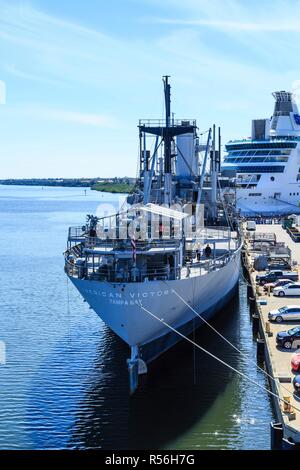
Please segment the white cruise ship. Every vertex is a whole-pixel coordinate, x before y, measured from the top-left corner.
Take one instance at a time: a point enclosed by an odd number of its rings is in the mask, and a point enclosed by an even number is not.
[[[273,116],[269,119],[257,119],[252,121],[252,138],[228,142],[226,146],[226,154],[222,166],[222,175],[234,178],[236,205],[242,216],[255,216],[259,215],[272,216],[294,213],[300,213],[300,116],[293,94],[285,91],[273,92],[275,100],[275,106]],[[234,191],[232,189],[227,189],[227,194]]]

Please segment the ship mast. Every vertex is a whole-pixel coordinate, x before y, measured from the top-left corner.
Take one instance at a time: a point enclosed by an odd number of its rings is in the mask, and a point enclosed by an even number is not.
[[[184,134],[195,133],[196,125],[195,121],[192,122],[188,121],[175,122],[174,118],[171,124],[171,87],[169,83],[169,75],[163,76],[165,106],[165,119],[160,121],[154,120],[141,120],[139,124],[140,138],[140,168],[141,176],[144,180],[144,202],[148,202],[151,191],[153,172],[149,170],[149,161],[152,160],[154,170],[154,164],[153,159],[157,158],[157,150],[163,142],[164,150],[164,162],[163,166],[160,170],[159,181],[163,182],[163,187],[157,188],[159,193],[158,202],[163,202],[168,205],[171,205],[173,201],[172,180],[172,159],[175,155],[172,152],[172,143],[174,138]],[[152,159],[147,148],[146,134],[155,135],[158,137]]]
[[[172,159],[171,150],[171,143],[172,139],[170,131],[171,104],[171,87],[168,81],[169,76],[164,76],[163,79],[164,86],[165,104],[165,114],[166,118],[165,123],[164,149],[164,203],[171,204],[172,200],[172,172],[171,157]]]

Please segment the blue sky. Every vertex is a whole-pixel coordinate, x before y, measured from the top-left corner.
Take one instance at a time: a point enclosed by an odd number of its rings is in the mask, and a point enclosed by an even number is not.
[[[139,118],[160,118],[163,112],[161,75],[171,75],[173,111],[178,118],[197,118],[199,130],[205,130],[214,122],[222,126],[224,141],[249,135],[251,118],[270,116],[273,108],[272,90],[299,89],[300,1],[296,0],[147,0],[34,0],[30,1],[0,0],[0,79],[6,87],[6,104],[0,104],[0,147],[1,165],[0,178],[44,177],[135,176],[138,151],[137,124]]]

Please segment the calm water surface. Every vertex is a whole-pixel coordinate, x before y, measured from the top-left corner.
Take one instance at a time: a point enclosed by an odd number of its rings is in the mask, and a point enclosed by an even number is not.
[[[269,449],[269,423],[273,417],[269,395],[198,351],[189,344],[180,343],[158,361],[140,390],[133,398],[129,399],[126,364],[128,353],[127,346],[107,328],[67,281],[63,269],[63,254],[69,225],[80,225],[84,222],[86,213],[93,213],[103,200],[117,206],[118,196],[87,191],[86,197],[82,188],[53,188],[0,186],[0,277],[0,294],[1,306],[0,339],[6,343],[6,365],[0,365],[0,449],[102,448],[107,449],[161,448],[172,449]],[[245,283],[241,280],[238,295],[214,321],[214,325],[227,337],[252,359],[256,359],[256,345],[253,339]],[[204,326],[195,337],[199,343],[260,383],[266,385],[265,377],[252,362],[244,360]]]

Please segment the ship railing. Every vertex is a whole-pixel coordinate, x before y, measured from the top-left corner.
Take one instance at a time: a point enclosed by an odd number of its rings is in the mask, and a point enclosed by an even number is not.
[[[115,271],[112,266],[106,265],[99,265],[88,263],[77,264],[67,259],[65,261],[65,271],[69,276],[81,279],[102,281],[120,283],[139,282],[156,281],[161,280],[163,281],[179,279],[180,277],[180,269],[179,267],[167,269],[164,267],[150,268],[142,271],[135,267],[127,271]]]
[[[232,258],[233,254],[238,247],[237,245],[234,250],[227,251],[222,255],[218,257],[214,258],[213,257],[206,259],[204,256],[198,263],[191,262],[187,262],[185,266],[182,269],[182,273],[183,277],[189,277],[193,275],[203,275],[207,273],[221,268],[227,265]]]
[[[208,227],[201,228],[197,230],[196,231],[196,239],[202,240],[201,239],[203,238],[208,239],[210,238],[217,239],[223,240],[221,239],[227,238],[225,239],[231,238],[232,235],[231,230],[229,227],[215,226]]]
[[[139,126],[152,127],[165,127],[166,125],[166,120],[162,119],[143,119],[139,121]],[[179,126],[192,126],[196,127],[196,121],[195,119],[191,119],[185,118],[187,119],[171,119],[170,122],[170,127]]]
[[[123,240],[121,239],[111,239],[109,238],[105,239],[94,237],[85,237],[84,242],[87,249],[101,248],[105,250],[112,249],[110,250],[124,251],[132,248],[130,239]],[[230,230],[212,230],[199,232],[195,238],[186,239],[186,244],[209,243],[216,243],[233,239],[233,236]],[[147,251],[153,248],[167,249],[172,248],[175,250],[179,249],[181,240],[176,238],[156,238],[158,239],[140,240],[135,240],[136,251]]]
[[[88,267],[87,274],[91,279],[96,280],[104,280],[108,282],[118,282],[122,283],[133,282],[142,282],[162,280],[162,281],[173,280],[178,279],[179,272],[179,268],[173,268],[169,270],[163,267],[152,268],[142,271],[137,268],[133,268],[127,272],[121,271],[115,273],[112,269],[106,268],[102,266],[95,270],[89,271]]]
[[[115,235],[118,231],[117,223],[112,221],[117,219],[117,215],[106,217],[110,222],[109,226],[105,228],[99,226],[103,232],[102,236],[97,235],[96,238],[106,240],[107,238],[118,239],[118,237],[111,237],[112,232]],[[68,237],[69,241],[75,238],[86,237],[90,237],[88,228],[84,225],[82,226],[73,226],[69,227],[68,233]],[[230,228],[225,226],[204,226],[198,228],[201,232],[206,231],[210,231],[212,230],[220,232],[230,231]],[[156,234],[157,236],[159,232],[157,227]],[[247,181],[244,180],[240,182]]]
[[[68,239],[70,242],[73,238],[75,240],[79,238],[84,238],[86,235],[86,227],[84,226],[71,226],[73,227],[69,227],[68,235]]]
[[[105,237],[91,237],[83,229],[83,227],[71,227],[69,230],[69,248],[71,248],[71,244],[80,242],[84,243],[85,248],[91,249],[95,248],[99,248],[117,250],[124,250],[131,247],[131,239],[111,238],[109,235]],[[191,238],[186,238],[186,243],[209,242],[210,240],[217,241],[228,240],[232,238],[232,231],[227,227],[206,227],[192,231]],[[136,250],[141,251],[146,251],[152,248],[171,248],[178,249],[180,245],[181,239],[176,237],[169,237],[163,234],[160,238],[158,233],[157,238],[147,239],[139,239],[135,240]]]
[[[198,262],[189,261],[182,267],[180,266],[172,267],[168,265],[165,266],[160,264],[142,269],[136,266],[133,266],[127,269],[121,268],[119,271],[114,264],[103,264],[102,260],[94,261],[90,261],[88,255],[81,258],[75,258],[73,249],[67,250],[65,254],[65,270],[68,275],[72,277],[76,277],[80,279],[105,281],[110,282],[143,282],[159,280],[165,281],[204,275],[212,271],[220,269],[228,264],[239,244],[236,244],[235,248],[216,258],[202,259]]]
[[[85,247],[89,249],[96,248],[119,250],[121,251],[124,250],[132,249],[131,239],[109,238],[85,237]],[[160,238],[162,239],[136,240],[135,241],[136,251],[146,251],[152,248],[171,248],[178,249],[180,243],[180,239]]]

